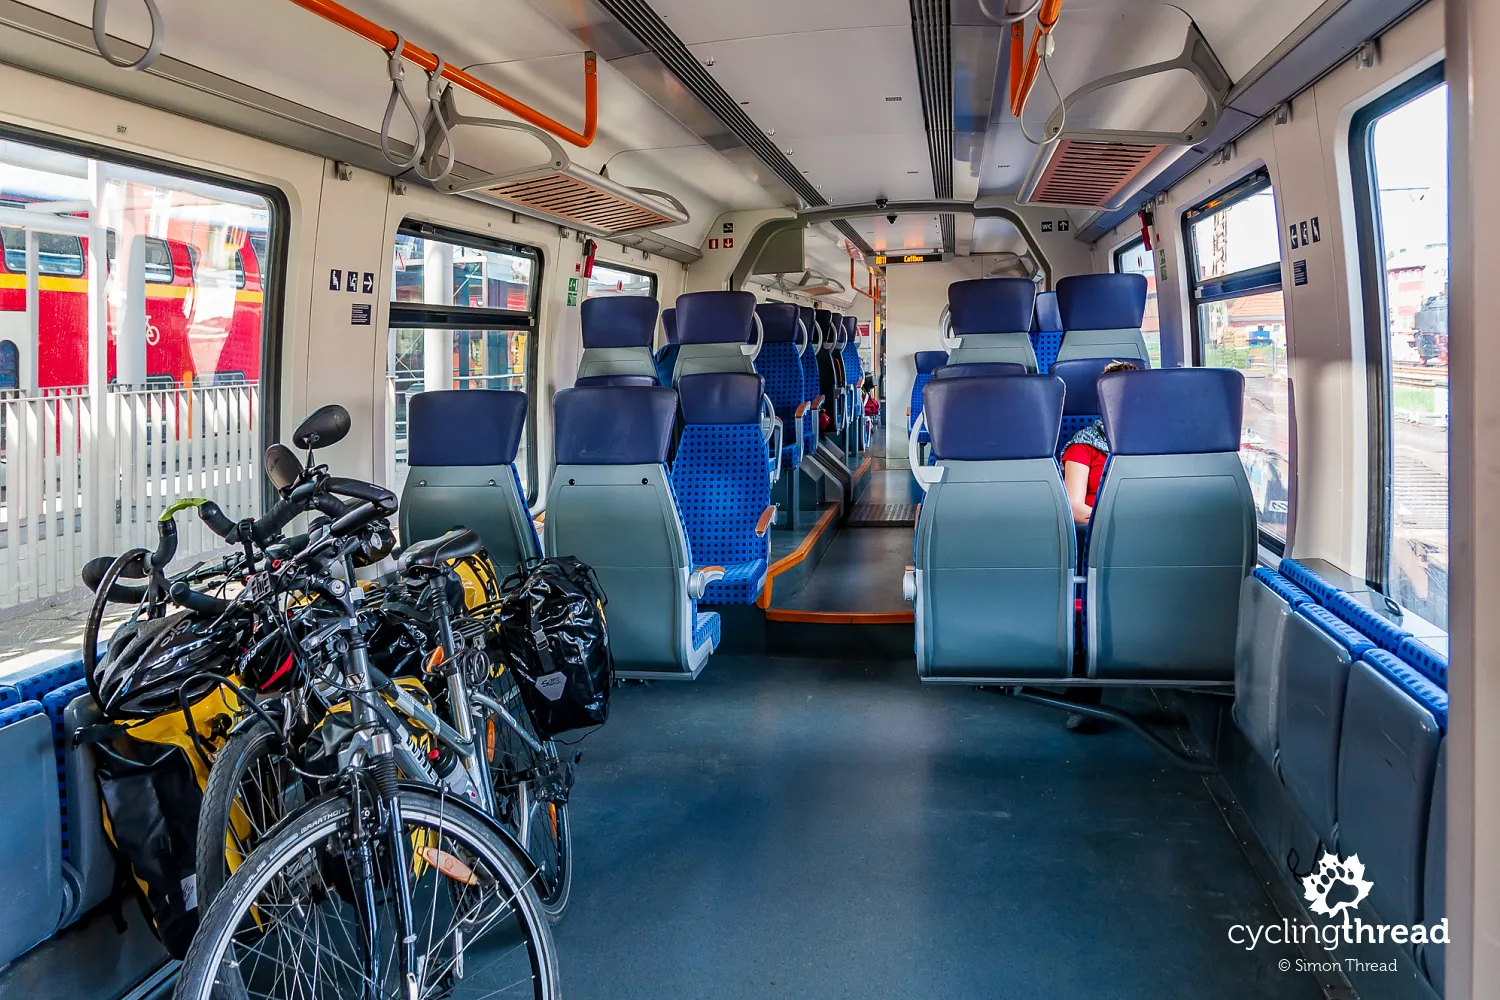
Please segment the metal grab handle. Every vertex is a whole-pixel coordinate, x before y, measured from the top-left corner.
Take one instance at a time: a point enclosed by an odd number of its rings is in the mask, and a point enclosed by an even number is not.
[[[109,48],[106,26],[109,0],[94,0],[92,29],[96,47],[102,57],[112,65],[125,70],[140,71],[148,69],[160,56],[165,39],[164,21],[156,0],[143,0],[150,18],[152,32],[150,41],[141,57],[132,61],[115,55]]]
[[[799,357],[803,356],[810,343],[810,336],[806,326],[799,317],[797,321],[797,328],[801,335],[801,341],[799,345],[794,339],[794,344],[796,347],[796,352]]]
[[[741,345],[741,353],[753,359],[758,357],[764,342],[764,330],[762,321],[757,313],[752,312],[751,317],[753,321],[755,330],[755,342]]]
[[[908,448],[909,466],[918,485],[925,493],[931,485],[942,480],[945,469],[941,466],[925,466],[920,463],[920,452],[919,437],[921,432],[926,426],[924,410],[917,418],[909,433]]]

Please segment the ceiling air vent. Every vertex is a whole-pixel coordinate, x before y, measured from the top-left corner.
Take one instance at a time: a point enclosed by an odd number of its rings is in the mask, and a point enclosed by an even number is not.
[[[1098,208],[1114,207],[1121,194],[1167,147],[1162,144],[1111,143],[1062,138],[1038,163],[1040,170],[1033,166],[1036,182],[1023,191],[1022,202]]]

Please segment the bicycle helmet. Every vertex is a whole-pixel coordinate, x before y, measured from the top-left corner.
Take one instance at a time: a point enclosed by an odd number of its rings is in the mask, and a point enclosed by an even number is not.
[[[218,686],[218,681],[232,672],[240,645],[239,628],[216,626],[213,618],[185,611],[159,619],[130,621],[117,630],[90,684],[104,716],[113,720],[153,718],[196,702]]]

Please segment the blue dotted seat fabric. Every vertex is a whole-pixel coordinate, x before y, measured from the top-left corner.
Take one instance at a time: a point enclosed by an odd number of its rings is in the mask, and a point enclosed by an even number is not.
[[[1031,336],[1033,349],[1037,359],[1039,373],[1045,374],[1049,372],[1051,364],[1055,362],[1061,346],[1064,335],[1062,331],[1032,331]]]
[[[772,342],[764,344],[754,363],[755,369],[763,378],[767,395],[771,400],[777,416],[782,420],[784,429],[783,466],[793,468],[800,462],[803,439],[794,416],[796,409],[809,398],[795,344],[786,342]]]
[[[1062,415],[1058,442],[1056,449],[1056,457],[1061,460],[1062,454],[1073,436],[1099,419],[1098,415],[1066,415]]]
[[[1372,649],[1364,653],[1362,659],[1382,673],[1416,701],[1431,712],[1441,729],[1446,733],[1449,699],[1446,692],[1394,654],[1382,649]]]
[[[810,344],[800,358],[800,365],[807,402],[818,396],[820,383],[815,352]],[[803,450],[805,454],[810,454],[816,450],[819,436],[818,409],[810,407],[803,419]]]
[[[706,640],[710,641],[712,647],[717,648],[721,639],[721,622],[720,615],[716,612],[696,612],[693,631],[692,644],[694,649],[700,648]]]
[[[1340,590],[1321,576],[1294,559],[1283,558],[1279,565],[1279,572],[1288,579],[1310,595],[1321,604],[1325,604]]]
[[[752,604],[758,598],[769,560],[769,534],[757,536],[754,528],[770,501],[765,443],[758,424],[686,424],[670,476],[688,538],[694,567],[724,566],[726,577],[709,585],[703,599],[706,604]]]
[[[1397,652],[1401,659],[1412,665],[1446,692],[1448,670],[1448,658],[1416,638],[1409,637],[1402,642]]]
[[[842,353],[847,384],[853,386],[859,385],[863,378],[862,363],[859,355],[857,343],[851,339],[844,347]]]
[[[910,414],[908,418],[908,430],[914,427],[918,418],[922,414],[923,400],[923,390],[932,377],[932,373],[918,373],[914,380],[910,403]],[[925,444],[930,442],[930,438],[925,427],[918,436],[919,443]]]
[[[1360,631],[1382,649],[1392,653],[1398,652],[1403,642],[1411,638],[1410,633],[1402,629],[1386,618],[1339,590],[1324,603],[1325,607],[1344,621]]]
[[[1316,603],[1313,598],[1300,588],[1275,572],[1266,567],[1257,567],[1252,575],[1264,584],[1278,596],[1285,601],[1294,609],[1302,605]]]
[[[69,791],[66,778],[66,754],[71,742],[71,734],[66,731],[64,723],[64,712],[69,704],[77,698],[89,693],[86,681],[79,679],[47,693],[41,700],[45,712],[52,724],[62,818],[62,857],[66,860],[71,860],[69,833]]]

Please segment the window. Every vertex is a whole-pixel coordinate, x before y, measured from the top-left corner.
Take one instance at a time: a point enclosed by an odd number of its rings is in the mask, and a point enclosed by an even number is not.
[[[150,283],[170,284],[174,281],[175,270],[170,249],[165,241],[148,237],[145,241],[145,280]]]
[[[1269,175],[1262,171],[1189,211],[1184,218],[1185,241],[1190,255],[1192,318],[1195,334],[1195,362],[1204,366],[1236,368],[1246,377],[1240,454],[1252,488],[1263,542],[1278,552],[1283,547],[1288,525],[1291,466],[1287,325],[1281,284],[1280,231]]]
[[[48,233],[38,233],[38,273],[43,275],[81,277],[84,273],[83,247],[80,237]],[[24,230],[6,227],[0,230],[0,236],[3,240],[6,270],[12,273],[26,274],[26,238]]]
[[[1359,206],[1359,240],[1365,295],[1371,407],[1372,503],[1369,574],[1398,603],[1446,630],[1448,621],[1449,526],[1448,439],[1448,173],[1447,90],[1441,64],[1360,112],[1351,129],[1351,157]]]
[[[1117,249],[1113,256],[1114,272],[1119,273],[1131,273],[1143,275],[1147,282],[1147,296],[1141,330],[1146,343],[1151,362],[1154,367],[1161,367],[1160,326],[1156,286],[1156,270],[1152,252],[1145,248],[1144,239],[1138,237]]]
[[[633,270],[624,266],[604,264],[596,261],[591,275],[588,280],[586,298],[616,295],[627,295],[656,297],[657,277],[652,273]]]
[[[411,395],[429,389],[518,389],[531,394],[538,320],[537,298],[541,269],[539,250],[421,224],[405,223],[398,233],[394,247],[388,372],[395,398],[395,467],[398,493],[406,477],[407,402]],[[531,420],[516,461],[528,498],[536,496]]]

